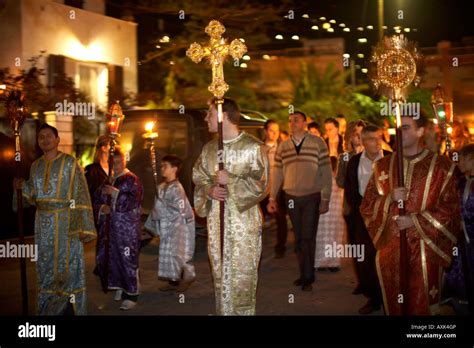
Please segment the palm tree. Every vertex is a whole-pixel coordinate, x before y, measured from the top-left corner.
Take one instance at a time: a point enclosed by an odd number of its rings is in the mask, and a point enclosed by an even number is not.
[[[334,63],[329,63],[323,71],[318,71],[314,64],[307,64],[307,62],[301,62],[299,76],[295,78],[294,76],[288,73],[288,77],[293,86],[293,99],[291,103],[295,108],[304,112],[309,116],[320,121],[328,117],[334,117],[340,114],[344,115],[348,120],[363,119],[369,120],[373,123],[381,123],[380,114],[380,104],[369,96],[360,93],[368,89],[368,85],[361,85],[354,87],[347,83],[348,78],[350,74],[350,70],[344,70],[336,69]]]

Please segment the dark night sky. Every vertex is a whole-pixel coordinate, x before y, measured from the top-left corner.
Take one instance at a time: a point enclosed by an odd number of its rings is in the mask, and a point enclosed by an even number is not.
[[[377,0],[309,0],[303,1],[263,0],[257,2],[276,6],[284,4],[281,14],[281,22],[267,25],[267,34],[271,39],[268,43],[258,47],[249,47],[249,55],[258,50],[262,54],[267,51],[302,46],[302,41],[291,40],[291,36],[297,34],[302,39],[333,38],[345,38],[345,52],[350,53],[355,60],[357,69],[367,67],[367,61],[373,47],[378,42]],[[474,28],[472,24],[469,0],[384,0],[384,24],[389,27],[385,33],[390,35],[395,34],[393,27],[398,26],[411,29],[410,33],[403,33],[412,41],[417,42],[419,47],[434,47],[439,41],[446,40],[452,41],[453,46],[464,45],[474,46]],[[133,14],[138,25],[138,49],[139,59],[143,59],[146,53],[156,51],[155,46],[157,39],[165,34],[173,36],[179,33],[182,27],[182,22],[178,18],[177,14],[158,14],[135,10],[133,6],[129,8]],[[119,18],[126,7],[123,2],[115,0],[107,0],[107,14]],[[319,20],[320,16],[336,20],[336,24],[332,24],[335,32],[329,33],[321,28],[324,21]],[[290,20],[284,17],[290,9],[294,11],[294,19]],[[348,33],[343,31],[339,24],[342,22],[352,30]],[[226,7],[230,0],[218,1],[221,7]],[[280,41],[274,38],[276,34],[282,34],[285,39]],[[358,38],[367,37],[368,43],[359,43]],[[399,9],[403,11],[403,19],[397,19]],[[161,19],[164,25],[161,32],[157,23]],[[319,31],[311,30],[312,25],[319,25]],[[141,0],[128,0],[130,6]],[[364,27],[363,33],[355,29],[360,26]],[[371,25],[375,28],[371,31],[365,27]],[[302,14],[308,14],[310,18],[302,18]],[[363,53],[365,57],[357,57],[357,53]],[[461,41],[470,36],[469,42]],[[214,18],[210,10],[209,20]]]
[[[393,26],[400,25],[404,27],[417,28],[417,32],[409,32],[410,39],[418,42],[421,47],[435,46],[438,41],[447,40],[458,42],[465,36],[474,36],[474,27],[469,17],[472,13],[469,8],[469,0],[385,0],[384,22],[389,28],[389,33],[393,34]],[[288,30],[287,35],[297,34],[304,38],[333,37],[343,37],[348,41],[355,41],[364,34],[370,38],[371,33],[376,34],[376,30],[359,32],[354,29],[358,26],[374,25],[375,30],[377,25],[377,0],[310,0],[305,1],[290,1],[286,8],[295,11],[295,20],[289,21],[283,17],[286,13],[282,13],[282,22],[288,22],[285,26]],[[165,22],[165,27],[168,31],[172,31],[176,25],[181,25],[175,16],[165,16],[154,14],[134,13],[136,20],[139,24],[138,33],[140,41],[149,41],[159,34],[154,30],[150,30],[148,23],[162,17]],[[310,29],[313,24],[322,24],[319,19],[322,15],[329,19],[334,19],[338,22],[332,26],[336,29],[335,33],[327,33],[321,30],[315,31]],[[295,46],[299,43],[292,40],[274,41],[268,48],[279,48]],[[119,17],[121,7],[115,6],[116,1],[109,1],[107,9],[108,15]],[[338,25],[342,22],[352,29],[350,33],[344,33]],[[398,10],[403,10],[404,20],[398,20],[396,16]],[[278,0],[259,0],[259,2],[273,4],[278,3]],[[269,26],[267,31],[274,36],[275,29]],[[310,19],[300,18],[304,13],[309,14]],[[157,28],[156,24],[152,27]]]

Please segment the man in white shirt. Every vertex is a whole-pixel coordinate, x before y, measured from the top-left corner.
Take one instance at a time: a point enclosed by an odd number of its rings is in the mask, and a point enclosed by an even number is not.
[[[357,260],[355,269],[359,284],[358,290],[355,294],[361,293],[368,297],[368,301],[363,307],[359,309],[359,314],[368,314],[381,308],[382,300],[375,264],[375,258],[376,252],[363,220],[359,211],[360,205],[370,178],[372,174],[372,166],[374,162],[383,157],[385,152],[382,149],[382,130],[375,126],[369,125],[362,130],[361,137],[364,148],[364,151],[352,157],[347,166],[347,172],[344,184],[345,196],[349,209],[348,219],[354,228],[354,237],[357,244],[364,247],[364,257],[362,261]]]

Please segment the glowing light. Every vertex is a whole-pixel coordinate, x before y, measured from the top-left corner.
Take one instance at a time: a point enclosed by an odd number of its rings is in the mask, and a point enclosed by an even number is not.
[[[358,41],[360,43],[367,43],[367,38],[359,38]]]
[[[160,48],[162,47],[159,45],[154,46],[159,49]]]
[[[410,32],[410,28],[404,28],[405,33],[406,32]]]
[[[373,30],[373,26],[371,25],[369,25],[365,27],[368,28],[366,29]]]
[[[363,31],[365,29],[362,27],[357,27],[358,32],[359,31]]]
[[[359,58],[364,58],[364,54],[360,53],[358,53],[357,56]]]
[[[14,158],[15,153],[14,151],[9,149],[5,149],[2,153],[2,155],[3,159],[8,160],[10,160]]]
[[[65,44],[66,51],[67,51],[69,56],[72,58],[83,61],[90,61],[101,62],[106,61],[104,50],[103,46],[97,42],[93,42],[86,46],[82,44],[79,40],[75,38],[70,38]]]
[[[283,36],[280,34],[279,34],[275,36],[275,39],[279,40],[283,40]]]
[[[166,35],[164,36],[161,38],[160,38],[159,42],[162,43],[166,43],[170,42],[170,37]]]
[[[303,13],[302,18],[309,18],[309,15],[308,14],[304,14]]]
[[[314,25],[310,28],[313,30],[317,30],[320,28],[316,25]]]
[[[448,134],[452,134],[452,130],[453,131],[452,127],[448,127],[447,130],[447,132]]]
[[[243,63],[239,66],[242,68],[247,68],[248,67],[246,63]]]
[[[344,53],[343,56],[345,58],[349,58],[350,56],[350,54],[346,53]]]
[[[294,40],[299,40],[300,39],[298,35],[293,35],[291,38]]]
[[[245,43],[245,40],[243,38],[239,38],[240,41],[244,43]]]
[[[345,24],[344,23],[340,23],[339,26],[343,28],[345,27]]]
[[[125,143],[121,145],[123,146],[122,147],[125,153],[130,153],[130,152],[132,149],[132,145],[129,143]]]
[[[334,33],[334,29],[332,28],[328,28],[327,31],[332,33],[333,31]]]
[[[331,28],[331,25],[328,23],[324,23],[322,26],[323,29],[327,29]]]
[[[150,139],[154,139],[158,137],[158,133],[153,131],[155,126],[155,121],[145,122],[145,129],[146,133],[142,135],[144,137],[142,138]],[[124,146],[125,152],[130,152],[131,149],[131,145],[128,151],[126,147],[128,145],[126,144]]]
[[[345,32],[350,32],[350,28],[347,27],[342,30]]]
[[[365,74],[366,72],[367,74],[368,70],[367,68],[363,68],[362,67],[361,72]]]
[[[148,132],[152,132],[155,124],[155,122],[151,121],[152,122],[147,122],[145,125],[145,130]]]
[[[319,18],[321,21],[325,21],[326,19],[326,17],[321,17]]]
[[[333,24],[334,24],[337,22],[333,19],[332,18],[329,22]]]
[[[261,57],[266,60],[270,60],[270,56],[266,54]]]
[[[245,55],[241,58],[244,60],[249,61],[251,59],[249,55]]]

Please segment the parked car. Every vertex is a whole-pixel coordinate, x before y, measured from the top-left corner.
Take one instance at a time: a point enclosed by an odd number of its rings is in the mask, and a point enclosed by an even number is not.
[[[147,215],[153,206],[155,190],[149,149],[143,135],[145,131],[144,127],[147,122],[155,122],[155,129],[158,133],[158,137],[155,142],[159,180],[162,180],[159,170],[159,161],[165,154],[175,154],[183,160],[183,166],[179,178],[192,205],[193,197],[192,168],[203,147],[214,135],[208,132],[208,124],[204,120],[207,109],[190,109],[181,114],[179,110],[156,110],[130,109],[124,111],[125,117],[119,141],[124,151],[129,153],[128,168],[138,176],[144,185],[144,191],[143,212]],[[240,123],[241,129],[263,140],[263,127],[267,118],[258,112],[243,110]]]

